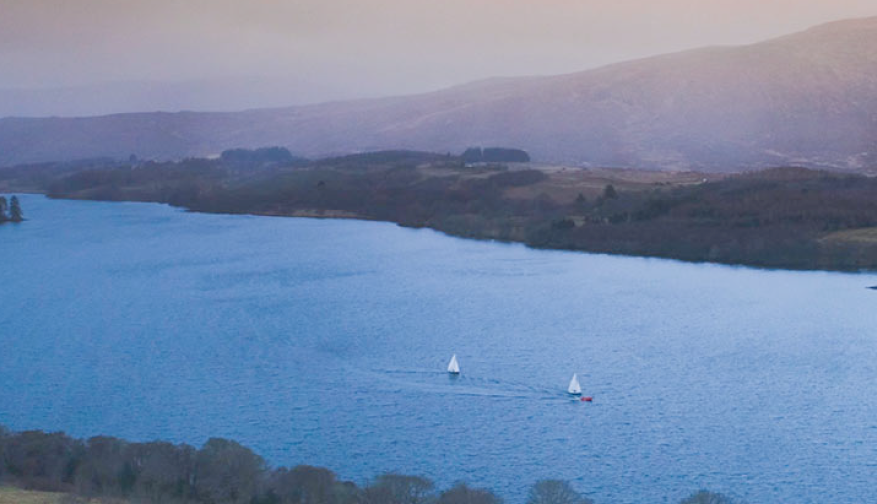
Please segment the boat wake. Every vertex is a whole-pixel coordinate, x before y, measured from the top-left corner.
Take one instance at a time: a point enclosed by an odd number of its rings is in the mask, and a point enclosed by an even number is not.
[[[399,391],[411,391],[426,392],[447,395],[464,395],[488,397],[552,400],[569,400],[570,396],[561,389],[557,389],[511,380],[474,376],[470,374],[450,374],[430,369],[375,369],[370,372],[372,378],[387,385],[392,389]]]

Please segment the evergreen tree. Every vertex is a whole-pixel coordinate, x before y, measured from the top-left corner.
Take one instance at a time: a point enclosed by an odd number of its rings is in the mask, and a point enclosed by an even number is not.
[[[463,162],[467,164],[484,162],[484,158],[482,148],[478,147],[473,147],[465,150],[461,157]]]
[[[6,198],[0,195],[0,223],[6,222],[8,219],[7,213],[8,204]]]
[[[9,220],[13,222],[20,222],[24,220],[23,215],[19,201],[17,197],[13,196],[11,199],[9,212],[10,212]]]
[[[616,190],[613,185],[610,184],[605,187],[603,195],[605,199],[615,199],[619,196]]]

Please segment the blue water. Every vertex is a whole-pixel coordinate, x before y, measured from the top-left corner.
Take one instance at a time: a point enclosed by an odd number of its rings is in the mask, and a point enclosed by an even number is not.
[[[358,483],[388,470],[428,475],[444,486],[459,480],[490,487],[513,503],[522,501],[527,487],[539,478],[564,478],[600,503],[675,502],[703,486],[756,502],[857,504],[871,500],[877,480],[877,292],[865,288],[877,284],[877,275],[771,271],[527,249],[521,246],[455,239],[427,230],[407,230],[387,223],[193,214],[161,205],[57,201],[29,195],[21,199],[29,222],[0,227],[0,422],[12,429],[64,430],[74,436],[112,435],[133,440],[163,439],[198,445],[214,435],[246,443],[273,464],[321,464]],[[573,371],[578,373],[592,404],[571,401],[562,394]],[[458,355],[464,374],[453,380],[443,371],[452,352]]]

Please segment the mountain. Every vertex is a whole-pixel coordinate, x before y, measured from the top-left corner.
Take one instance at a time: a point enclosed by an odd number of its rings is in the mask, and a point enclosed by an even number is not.
[[[312,80],[303,75],[292,76],[220,78],[175,82],[151,81],[134,81],[112,82],[60,88],[12,88],[0,89],[0,117],[12,116],[27,117],[52,116],[84,116],[159,110],[191,110],[236,111],[244,109],[285,106],[295,103],[315,103],[343,96],[344,91]],[[372,86],[360,86],[361,96],[380,96]]]
[[[468,146],[505,146],[526,149],[536,161],[647,168],[731,171],[789,164],[848,170],[877,168],[877,21],[877,17],[825,24],[799,33],[748,46],[706,48],[622,63],[584,72],[558,76],[493,79],[420,95],[228,113],[138,113],[85,118],[0,119],[0,165],[99,156],[165,158],[215,154],[229,147],[285,146],[297,154],[311,157],[381,149],[405,149],[461,152]]]

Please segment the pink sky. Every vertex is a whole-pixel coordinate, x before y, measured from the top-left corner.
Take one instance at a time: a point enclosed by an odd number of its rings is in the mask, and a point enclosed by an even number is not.
[[[0,0],[0,88],[59,87],[123,81],[180,81],[270,77],[306,91],[306,97],[291,92],[287,100],[298,101],[417,92],[491,76],[564,73],[585,69],[616,61],[706,45],[751,43],[837,19],[877,15],[876,0],[275,0]]]

